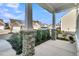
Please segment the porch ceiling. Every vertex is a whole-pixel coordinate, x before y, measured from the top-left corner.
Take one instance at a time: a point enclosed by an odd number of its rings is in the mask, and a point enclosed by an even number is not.
[[[53,12],[59,13],[59,12],[72,8],[76,6],[75,3],[39,3],[40,6],[52,13]],[[79,5],[79,4],[78,3],[78,5]]]

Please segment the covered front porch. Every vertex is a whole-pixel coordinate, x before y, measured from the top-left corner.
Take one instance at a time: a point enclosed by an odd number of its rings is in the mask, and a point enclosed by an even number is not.
[[[78,4],[73,3],[69,3],[65,4],[64,3],[58,4],[57,3],[55,4],[51,3],[53,4],[46,3],[40,4],[42,3],[37,4],[39,5],[43,8],[50,12],[52,15],[52,23],[51,36],[50,40],[45,40],[47,41],[42,43],[42,44],[35,46],[35,42],[36,44],[35,39],[36,41],[35,37],[37,34],[36,35],[37,32],[38,31],[33,29],[32,20],[33,22],[32,15],[33,15],[32,12],[32,3],[28,3],[27,6],[24,6],[28,8],[25,8],[25,27],[21,29],[20,34],[18,34],[22,36],[20,37],[24,40],[21,41],[22,45],[22,53],[19,55],[26,56],[74,56],[79,55],[78,50],[79,52],[79,39],[78,41],[79,37],[78,34],[79,36],[79,24],[78,20],[79,22],[78,8]],[[65,10],[69,9],[69,10],[73,9],[74,7],[76,10],[76,21],[77,19],[76,24],[76,32],[73,34],[75,34],[74,37],[75,35],[75,40],[76,42],[72,44],[68,41],[58,40],[57,41],[56,32],[56,27],[55,29],[56,24],[56,20],[55,13],[58,13]],[[4,53],[3,55],[10,55],[8,53],[6,54]]]
[[[76,56],[76,52],[77,54],[76,49],[76,43],[72,44],[71,43],[66,41],[58,40],[52,41],[54,40],[49,40],[35,47],[35,55],[33,56]]]
[[[76,10],[76,21],[78,19],[77,15],[78,17],[78,4],[73,3],[69,4],[62,4],[64,3],[60,4],[55,3],[57,4],[52,4],[46,3],[48,4],[40,4],[42,3],[38,4],[43,8],[50,12],[52,15],[52,30],[51,34],[52,32],[51,39],[35,47],[34,51],[31,52],[34,52],[35,57],[36,56],[61,56],[59,55],[64,56],[70,56],[74,55],[74,56],[78,55],[78,54],[77,50],[78,52],[77,47],[78,46],[77,43],[78,45],[77,40],[79,40],[75,37],[76,42],[72,44],[69,42],[64,41],[60,40],[57,40],[56,36],[56,32],[55,28],[56,24],[55,21],[56,23],[55,13],[57,13],[70,9],[68,10],[72,10],[74,7]],[[32,4],[28,4],[28,13],[27,11],[28,16],[26,20],[26,25],[27,31],[25,32],[29,31],[33,31],[32,28],[33,30],[32,23]],[[76,30],[77,31],[78,31],[77,27]],[[76,36],[76,32],[75,35],[73,36]],[[78,24],[75,25],[78,26]],[[27,50],[26,54],[28,52]],[[23,51],[25,52],[24,49]]]

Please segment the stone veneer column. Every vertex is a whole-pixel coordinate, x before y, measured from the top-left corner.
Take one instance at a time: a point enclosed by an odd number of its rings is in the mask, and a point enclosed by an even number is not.
[[[25,14],[25,29],[21,31],[21,32],[23,39],[23,46],[22,55],[25,56],[30,56],[34,55],[35,51],[34,46],[35,48],[35,31],[33,30],[32,21],[32,3],[28,3],[27,5],[26,3]]]
[[[35,31],[34,30],[28,31],[22,30],[24,31],[21,31],[23,38],[23,46],[22,55],[25,56],[31,56],[35,54],[35,48],[34,50],[35,44]]]

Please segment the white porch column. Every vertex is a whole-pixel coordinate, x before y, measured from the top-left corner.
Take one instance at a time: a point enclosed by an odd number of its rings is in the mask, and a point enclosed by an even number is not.
[[[56,39],[56,35],[55,26],[55,19],[56,21],[55,16],[55,12],[53,12],[52,15],[53,15],[52,18],[52,29],[53,27],[52,32],[52,37],[51,35],[53,41],[54,40]]]
[[[35,48],[34,50],[35,44],[35,31],[33,30],[32,23],[32,5],[33,4],[29,3],[26,5],[25,12],[25,25],[27,27],[23,30],[21,32],[23,40],[23,46],[22,55],[27,56],[31,56],[35,54]]]
[[[76,36],[77,48],[77,54],[79,57],[79,15],[78,11],[79,12],[77,7],[76,11],[77,15],[76,13],[77,18],[76,23]]]
[[[32,4],[30,3],[28,3],[25,8],[25,25],[27,30],[32,30],[33,29],[32,22]]]

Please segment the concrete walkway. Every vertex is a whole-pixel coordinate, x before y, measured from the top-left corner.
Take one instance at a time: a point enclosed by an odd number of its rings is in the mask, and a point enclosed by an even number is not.
[[[35,56],[76,56],[76,44],[75,43],[71,44],[71,43],[67,41],[57,40],[53,41],[55,40],[48,40],[48,41],[41,44],[35,47]]]

